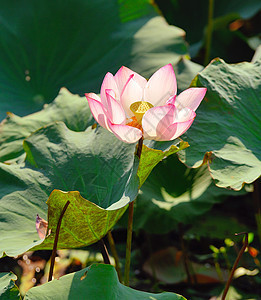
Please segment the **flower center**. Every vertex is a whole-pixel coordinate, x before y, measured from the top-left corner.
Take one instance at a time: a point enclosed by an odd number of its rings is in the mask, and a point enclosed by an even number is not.
[[[133,116],[129,119],[133,120],[126,124],[126,125],[137,128],[143,132],[142,126],[141,124],[137,122],[137,118],[134,116]]]
[[[141,124],[141,121],[143,116],[146,112],[147,111],[153,107],[154,106],[150,103],[145,101],[138,101],[131,104],[130,109],[133,113],[135,116],[138,123]]]

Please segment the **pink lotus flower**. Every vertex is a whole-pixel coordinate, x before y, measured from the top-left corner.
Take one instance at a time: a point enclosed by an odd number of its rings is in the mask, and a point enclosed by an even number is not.
[[[169,64],[156,71],[148,81],[140,75],[124,66],[120,68],[114,77],[111,73],[107,73],[101,86],[100,97],[93,93],[86,94],[90,109],[96,121],[103,127],[109,130],[119,139],[127,143],[135,143],[142,137],[145,139],[151,139],[159,141],[166,141],[173,140],[187,131],[193,122],[196,115],[195,111],[204,97],[206,92],[206,88],[189,88],[177,96],[177,87],[175,74],[171,64]]]

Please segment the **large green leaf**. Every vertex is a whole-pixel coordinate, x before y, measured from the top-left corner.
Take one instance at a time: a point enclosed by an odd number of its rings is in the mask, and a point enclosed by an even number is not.
[[[58,280],[54,280],[41,286],[35,287],[29,290],[26,294],[24,300],[37,299],[39,300],[44,299],[49,299],[64,300],[68,299],[73,300],[87,299],[98,300],[102,299],[105,300],[139,300],[148,299],[181,300],[185,300],[185,298],[179,295],[172,293],[165,292],[167,293],[156,294],[139,291],[123,285],[119,282],[116,271],[112,265],[94,264],[89,267],[77,272],[66,275],[62,277]]]
[[[98,92],[103,77],[107,71],[115,72],[121,65],[125,65],[148,77],[160,67],[170,62],[175,63],[187,52],[183,30],[169,25],[151,9],[145,4],[141,10],[137,9],[131,17],[127,17],[129,4],[125,6],[121,0],[91,0],[87,1],[81,0],[56,1],[48,0],[43,1],[23,0],[16,3],[15,10],[11,1],[3,0],[1,4],[0,19],[1,17],[0,32],[1,49],[0,56],[0,119],[2,119],[7,111],[24,116],[41,108],[43,104],[51,102],[57,94],[60,88],[64,86],[74,93]],[[140,0],[135,0],[127,3],[139,7]],[[126,18],[133,21],[126,22]]]
[[[155,13],[155,9],[152,4],[151,6],[151,1],[149,0],[118,0],[119,5],[120,9],[120,17],[123,23],[124,22],[125,22],[133,20],[139,18],[143,16],[150,15],[154,13]]]
[[[86,98],[82,98],[77,95],[73,95],[65,89],[62,88],[57,98],[50,104],[45,106],[41,111],[24,117],[20,117],[10,113],[6,119],[0,124],[0,161],[5,161],[16,157],[24,153],[23,144],[23,140],[33,132],[43,126],[53,122],[54,121],[63,121],[69,129],[76,131],[84,131],[87,127],[93,123],[93,121]]]
[[[205,100],[200,106],[197,112],[197,116],[190,130],[185,135],[185,139],[191,145],[188,149],[179,153],[181,160],[188,165],[192,167],[197,167],[207,162],[211,175],[215,180],[216,184],[221,187],[230,187],[237,190],[241,189],[243,183],[250,183],[257,179],[261,173],[261,138],[260,134],[261,122],[260,116],[261,110],[261,104],[260,100],[261,90],[261,62],[257,61],[254,63],[243,63],[232,65],[226,64],[223,60],[216,59],[197,76],[191,86],[203,86],[208,89]]]
[[[0,199],[1,214],[0,218],[1,246],[1,255],[4,251],[8,256],[17,255],[41,243],[35,229],[35,219],[37,213],[46,220],[47,208],[46,202],[50,194],[49,202],[49,210],[54,220],[49,220],[52,233],[41,245],[41,249],[50,249],[53,241],[55,225],[65,202],[70,199],[71,203],[64,217],[58,246],[70,248],[87,245],[102,237],[114,224],[123,212],[127,203],[134,200],[137,194],[139,182],[137,175],[138,162],[134,156],[135,144],[124,144],[107,131],[101,128],[94,130],[90,128],[85,132],[76,132],[69,130],[63,123],[59,122],[42,128],[25,140],[24,145],[27,157],[25,162],[18,164],[0,164],[0,176],[1,180],[0,191]],[[67,232],[73,235],[69,240]],[[51,193],[55,188],[63,191],[55,191]],[[79,192],[64,193],[64,192],[77,191]]]
[[[157,165],[142,187],[136,202],[134,218],[134,230],[136,231],[141,229],[151,233],[160,234],[166,233],[176,229],[179,223],[186,224],[191,224],[210,209],[214,204],[223,201],[229,195],[236,195],[238,193],[216,187],[213,182],[205,165],[196,169],[190,169],[180,162],[176,155],[172,155]],[[123,220],[121,221],[121,225],[125,220],[125,215]]]
[[[15,274],[11,273],[0,273],[0,299],[3,300],[17,300],[21,299],[19,291],[16,285],[15,284],[16,279],[17,281],[17,277]]]

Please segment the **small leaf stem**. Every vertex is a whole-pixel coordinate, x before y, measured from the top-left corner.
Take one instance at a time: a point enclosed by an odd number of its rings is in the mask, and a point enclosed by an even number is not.
[[[245,240],[243,245],[235,261],[232,269],[228,280],[225,287],[224,292],[223,292],[221,300],[225,300],[226,296],[228,291],[236,269],[239,262],[245,250],[248,246],[248,233],[239,233],[234,235],[239,235],[244,234],[245,236]]]
[[[110,261],[109,256],[106,245],[105,244],[103,239],[100,239],[98,242],[98,243],[100,246],[102,257],[103,255],[104,264],[111,264]]]
[[[184,231],[182,225],[183,224],[179,224],[180,240],[181,245],[183,262],[187,277],[188,285],[197,284],[197,280],[195,274],[188,256],[187,250],[184,239]]]
[[[209,0],[208,13],[208,23],[207,28],[206,41],[205,52],[204,65],[206,66],[209,62],[211,46],[212,37],[213,27],[213,18],[214,4],[214,0]]]
[[[120,267],[119,258],[116,247],[111,231],[110,230],[107,234],[107,238],[110,245],[111,252],[113,257],[114,257],[115,262],[115,266],[118,276],[120,282],[122,283],[122,276]]]
[[[57,225],[56,230],[54,243],[51,258],[50,265],[50,269],[49,274],[48,281],[51,281],[52,279],[54,266],[56,253],[57,249],[59,235],[62,219],[64,215],[65,211],[66,211],[70,203],[70,201],[67,201],[60,215]]]
[[[131,253],[132,233],[133,223],[134,203],[135,200],[131,202],[129,204],[128,223],[127,228],[127,233],[126,252],[125,266],[124,275],[124,284],[127,286],[129,286],[129,277],[130,269]],[[140,160],[142,150],[143,142],[143,138],[141,138],[138,143],[136,154]]]

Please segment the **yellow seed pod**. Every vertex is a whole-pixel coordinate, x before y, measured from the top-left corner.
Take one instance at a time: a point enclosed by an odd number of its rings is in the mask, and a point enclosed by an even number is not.
[[[134,114],[137,119],[137,122],[140,123],[141,123],[142,118],[146,111],[147,111],[154,106],[150,103],[145,101],[138,101],[131,104],[130,109]]]

